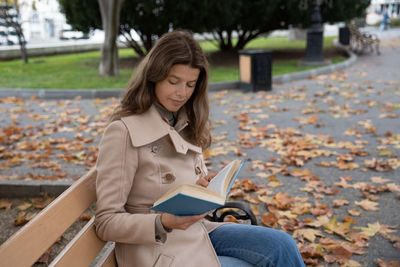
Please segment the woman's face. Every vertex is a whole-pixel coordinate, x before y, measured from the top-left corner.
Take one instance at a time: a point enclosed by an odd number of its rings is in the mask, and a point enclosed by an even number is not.
[[[173,65],[168,74],[167,78],[155,84],[155,92],[158,102],[164,106],[168,110],[172,112],[178,111],[189,99],[193,93],[199,76],[200,70],[187,65],[177,64]]]

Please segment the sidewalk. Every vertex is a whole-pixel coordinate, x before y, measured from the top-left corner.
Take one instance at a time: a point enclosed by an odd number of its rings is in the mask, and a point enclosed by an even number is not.
[[[271,92],[248,93],[237,90],[211,92],[210,96],[214,143],[208,153],[211,171],[218,170],[223,162],[237,157],[250,159],[240,178],[247,190],[234,190],[258,208],[260,226],[263,214],[272,213],[280,220],[270,225],[286,229],[290,234],[294,234],[303,252],[312,250],[310,243],[326,248],[326,242],[343,242],[352,233],[366,232],[371,236],[361,240],[370,246],[345,252],[341,250],[341,256],[320,258],[315,254],[307,259],[317,261],[321,266],[339,266],[337,262],[331,265],[326,262],[348,257],[362,266],[377,266],[377,260],[400,262],[399,238],[400,206],[400,79],[400,31],[382,32],[382,55],[362,55],[352,67],[335,73],[313,77],[309,79],[274,85]],[[3,133],[0,142],[0,179],[13,179],[54,180],[71,181],[84,173],[89,166],[94,166],[98,143],[108,116],[117,103],[117,99],[47,100],[28,100],[4,98],[0,100],[0,127]],[[15,227],[9,224],[1,225],[3,234],[9,233]],[[264,195],[251,191],[254,184],[263,189]],[[0,221],[8,213],[0,208]],[[309,227],[310,222],[326,226]],[[334,251],[325,251],[326,255],[336,255]],[[332,218],[337,218],[338,225],[333,222]],[[5,140],[12,140],[9,145]],[[329,225],[325,220],[328,215]]]

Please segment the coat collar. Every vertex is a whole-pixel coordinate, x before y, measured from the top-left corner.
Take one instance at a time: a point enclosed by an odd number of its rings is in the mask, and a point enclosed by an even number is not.
[[[182,110],[175,127],[173,127],[168,124],[162,119],[154,105],[152,105],[147,111],[141,114],[120,118],[126,126],[128,130],[132,144],[135,147],[143,146],[151,143],[169,134],[169,136],[177,152],[185,155],[189,149],[195,152],[199,153],[203,152],[201,148],[188,142],[179,134],[188,124],[186,111]]]

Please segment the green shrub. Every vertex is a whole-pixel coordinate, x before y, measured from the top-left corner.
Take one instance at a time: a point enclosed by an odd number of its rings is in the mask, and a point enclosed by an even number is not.
[[[400,18],[395,18],[397,19],[391,19],[390,24],[391,27],[400,27]]]

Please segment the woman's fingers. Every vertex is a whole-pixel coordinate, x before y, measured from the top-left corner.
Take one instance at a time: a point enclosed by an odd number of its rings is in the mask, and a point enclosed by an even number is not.
[[[201,186],[206,187],[208,186],[209,182],[206,178],[207,177],[202,177],[198,179],[196,183],[196,184]]]
[[[210,182],[217,174],[217,172],[213,172],[215,173],[212,173],[208,175],[205,177],[208,182]]]
[[[196,184],[201,186],[206,187],[208,186],[210,181],[216,176],[217,172],[213,173],[212,173],[206,176],[202,177],[197,180]]]
[[[176,229],[185,230],[191,226],[194,223],[200,220],[209,213],[200,214],[202,215],[184,216],[177,216],[172,214],[164,213],[161,216],[161,222],[165,228],[172,229]]]

